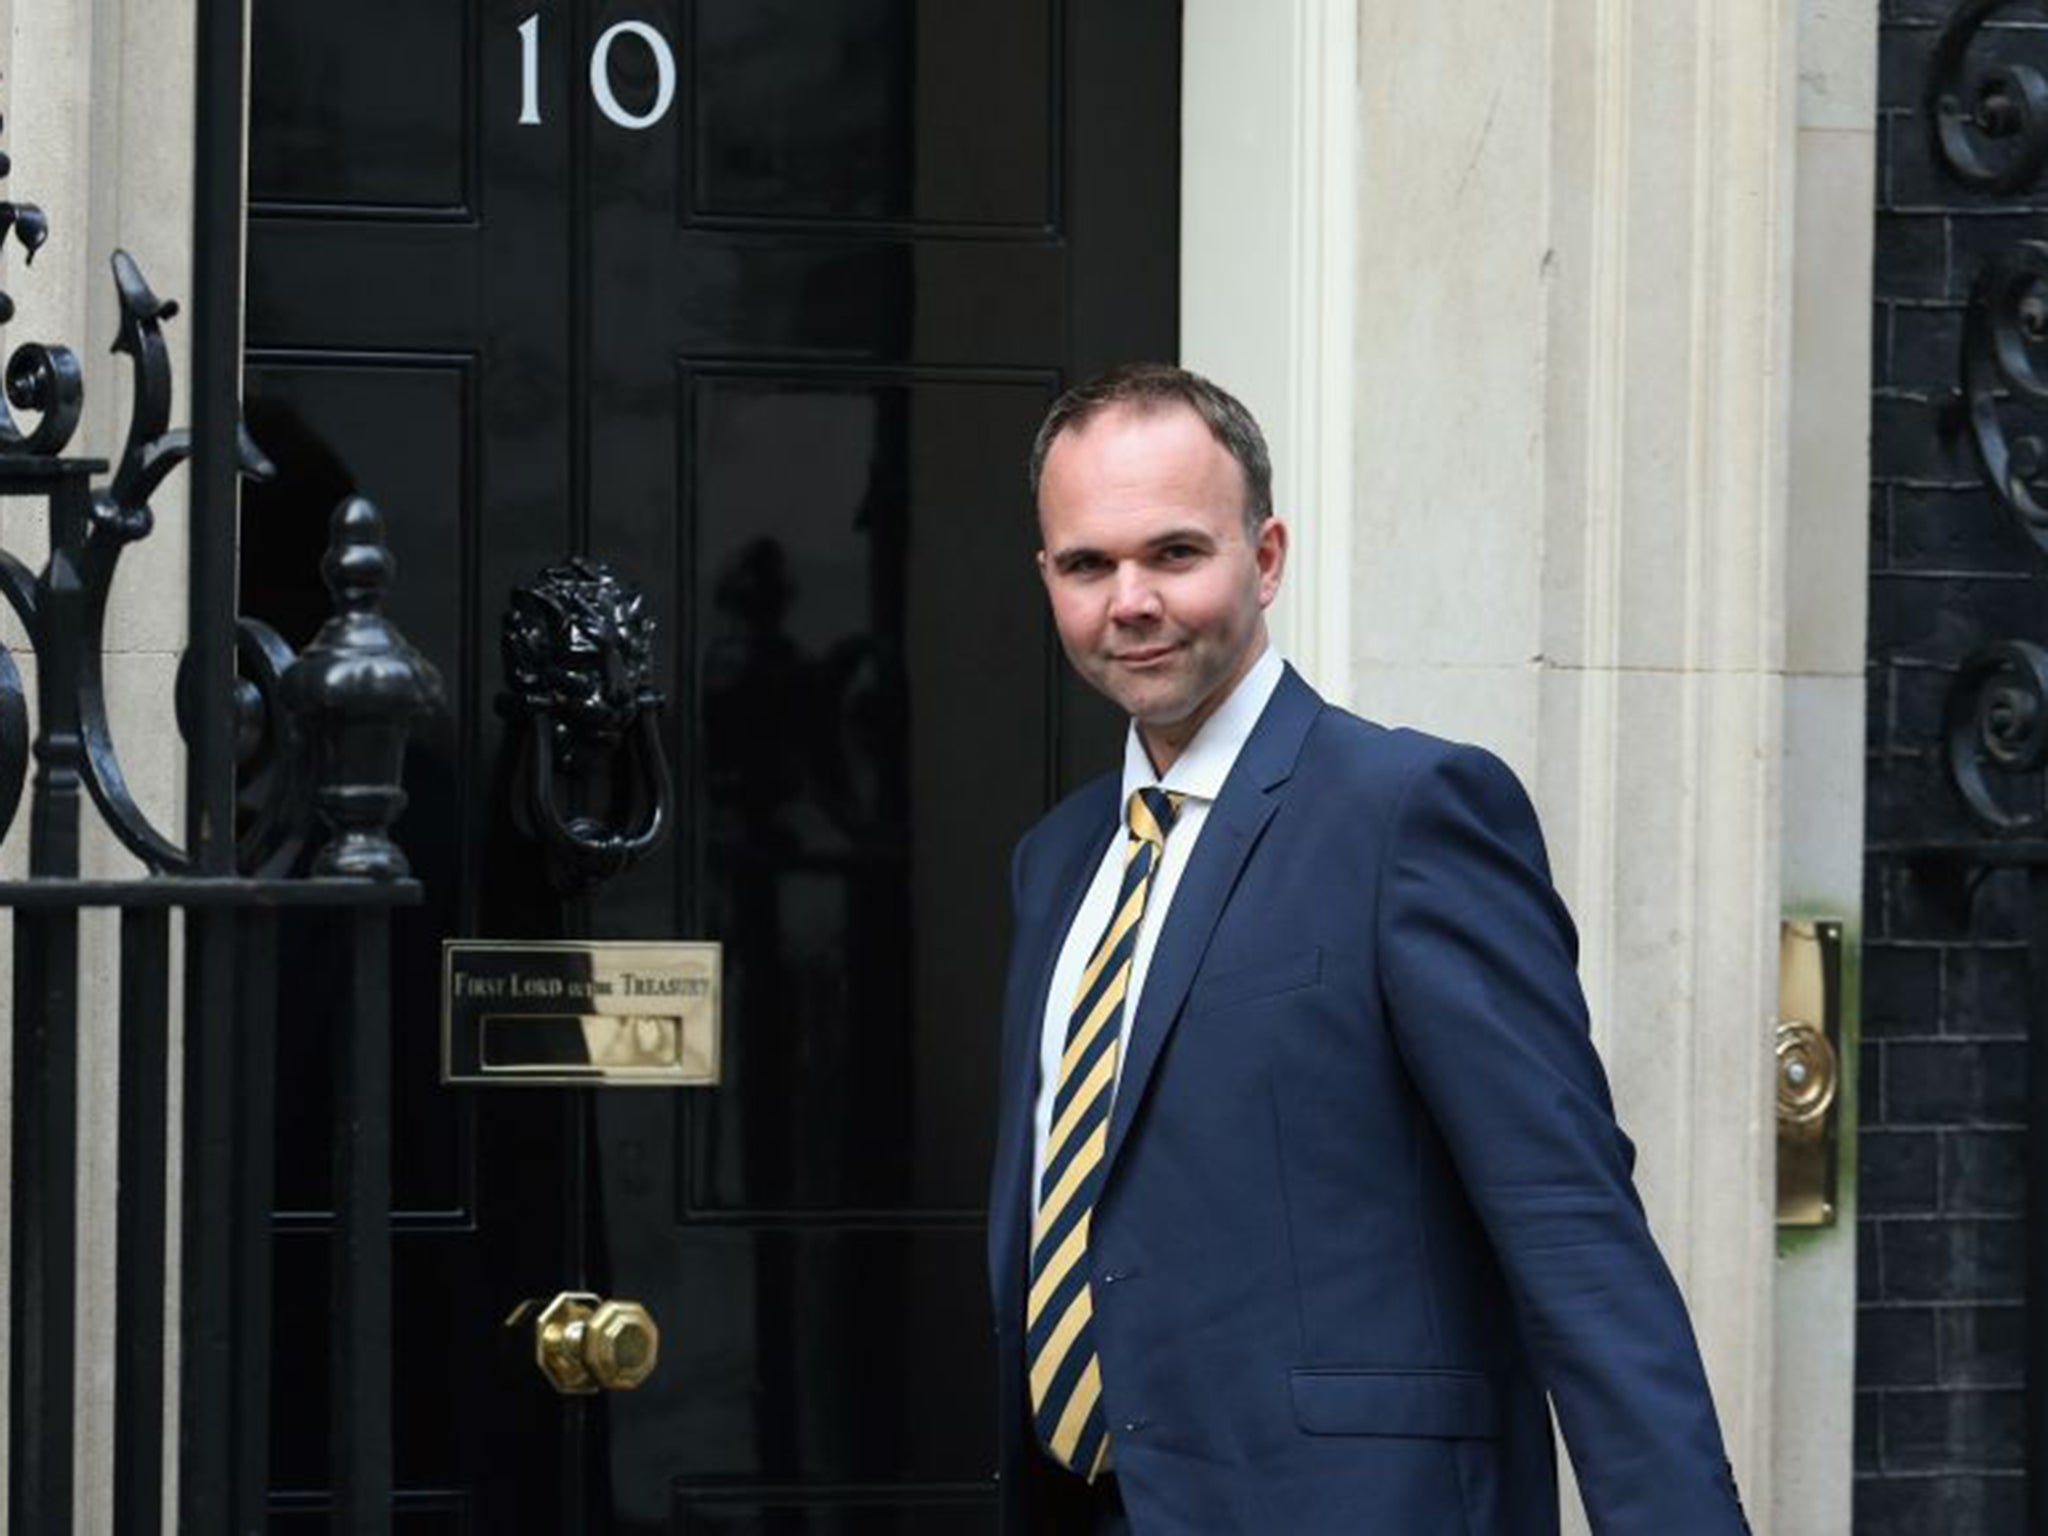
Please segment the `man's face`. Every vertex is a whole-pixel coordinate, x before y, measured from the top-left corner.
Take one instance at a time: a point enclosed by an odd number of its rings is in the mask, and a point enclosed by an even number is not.
[[[1244,520],[1245,485],[1240,467],[1191,408],[1174,403],[1148,411],[1115,405],[1055,439],[1042,468],[1038,506],[1042,544],[1038,559],[1064,649],[1080,675],[1136,719],[1156,764],[1162,771],[1255,661],[1265,641],[1264,611],[1277,593],[1285,560],[1286,528],[1271,517],[1252,535]]]

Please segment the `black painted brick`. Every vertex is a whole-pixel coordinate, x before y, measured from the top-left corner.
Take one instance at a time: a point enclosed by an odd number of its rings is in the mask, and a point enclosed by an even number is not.
[[[1947,220],[1936,214],[1879,214],[1874,267],[1874,295],[1881,300],[1951,300],[1949,273],[1949,232]]]
[[[1862,1476],[1855,1478],[1852,1519],[1856,1536],[2024,1536],[2024,1483],[2017,1473],[1943,1474],[1916,1477]]]
[[[2034,557],[2034,548],[1996,497],[1983,485],[1960,490],[1901,486],[1891,489],[1889,517],[1890,548],[1887,569],[1894,572],[1949,573],[2006,575],[2025,568]]]
[[[1873,399],[1872,474],[1885,481],[1905,481],[1968,490],[1981,482],[1981,473],[1966,431],[1959,396],[1951,387],[1925,394],[1893,393]]]
[[[1889,666],[1866,666],[1865,678],[1866,694],[1866,747],[1870,750],[1877,750],[1887,743],[1894,728],[1894,697],[1897,686],[1895,680],[1903,670]]]
[[[1937,1340],[1940,1380],[1947,1384],[2016,1387],[2023,1384],[2024,1309],[2019,1304],[1941,1307],[1937,1315]]]
[[[1929,1306],[1864,1308],[1857,1318],[1856,1348],[1859,1378],[1865,1387],[1927,1387],[1938,1383],[1937,1309]]]
[[[1931,1037],[1941,1033],[1944,950],[1929,946],[1908,947],[1873,942],[1864,949],[1862,1023],[1863,1037]]]
[[[1879,1435],[1882,1395],[1874,1391],[1858,1391],[1855,1395],[1853,1427],[1853,1468],[1856,1473],[1873,1473],[1881,1470]],[[1862,1363],[1859,1358],[1859,1375]]]
[[[1881,1410],[1880,1453],[1886,1469],[1911,1471],[1994,1470],[2016,1464],[2024,1458],[2022,1393],[2012,1390],[1953,1389],[1934,1391],[1888,1391]]]
[[[1941,1150],[1938,1131],[1871,1129],[1861,1135],[1858,1192],[1861,1209],[1869,1215],[1934,1214],[1941,1206]]]
[[[2043,233],[2043,218],[2039,209],[1956,216],[1948,220],[1946,281],[1945,296],[1956,301],[1967,301],[1977,280],[1987,267],[2006,255],[2017,241],[2040,238]]]
[[[1869,518],[1870,568],[1874,572],[1890,570],[1891,524],[1893,512],[1893,487],[1885,483],[1872,482]]]
[[[1960,366],[1963,307],[1946,303],[1939,305],[1900,304],[1888,307],[1891,329],[1886,357],[1886,370],[1878,382],[1892,388],[1942,396],[1957,387]]]
[[[1942,1012],[1943,1030],[1958,1036],[2023,1038],[2027,1032],[2030,1013],[2030,969],[2026,950],[2016,945],[1997,947],[1980,945],[1950,949],[1946,952]]]
[[[1918,111],[1924,94],[1930,62],[1940,34],[1937,28],[1916,26],[1886,26],[1881,28],[1879,46],[1878,98],[1881,108],[1887,111]]]
[[[1973,840],[1973,825],[1964,804],[1951,785],[1945,760],[1925,751],[1917,756],[1892,755],[1880,769],[1869,773],[1866,784],[1866,832],[1872,841],[1889,844],[1905,843],[1927,838]]]
[[[2021,1297],[2024,1266],[2021,1222],[2007,1218],[1961,1218],[1915,1219],[1898,1218],[1876,1222],[1882,1254],[1884,1299],[1900,1301],[2015,1301]]]
[[[1886,1044],[1883,1083],[1885,1124],[1892,1126],[1921,1125],[1966,1126],[2020,1123],[2025,1107],[2024,1047],[2016,1042],[1898,1042]]]
[[[2021,938],[2026,887],[2023,871],[2000,868],[1975,878],[1952,867],[1924,860],[1893,857],[1871,861],[1882,865],[1885,937],[1918,940],[2013,940]]]
[[[2025,1134],[2017,1129],[1998,1130],[1952,1130],[1942,1133],[1940,1150],[1939,1207],[1945,1212],[1960,1214],[2020,1214],[2025,1202]],[[2012,1047],[2016,1055],[2024,1048]]]
[[[1901,652],[1915,660],[1957,666],[1988,642],[2044,632],[2042,592],[2034,582],[2009,576],[1954,577],[1908,574],[1879,574],[1872,576],[1870,596],[1870,642],[1874,650]]]

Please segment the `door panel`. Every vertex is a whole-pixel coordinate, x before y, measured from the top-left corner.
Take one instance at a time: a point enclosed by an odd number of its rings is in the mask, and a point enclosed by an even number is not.
[[[688,209],[693,219],[908,221],[924,227],[968,225],[1041,234],[1055,227],[1058,13],[1049,0],[962,0],[949,6],[894,0],[820,6],[801,0],[701,0],[695,8],[695,151]]]
[[[452,712],[418,739],[400,833],[429,894],[398,932],[397,1375],[402,1526],[422,1531],[951,1533],[992,1529],[993,1389],[981,1240],[1010,844],[1059,792],[1115,761],[1119,722],[1065,678],[1036,579],[1024,459],[1038,416],[1065,381],[1121,357],[1173,355],[1179,14],[1171,0],[716,0],[648,5],[511,0],[320,7],[256,0],[253,46],[248,417],[282,474],[245,504],[244,607],[301,638],[326,608],[307,581],[334,501],[357,488],[383,506],[400,567],[392,614],[445,675]],[[655,620],[676,811],[667,846],[579,908],[564,908],[511,821],[497,628],[512,588],[572,552],[608,559],[644,589]],[[720,940],[725,950],[724,1082],[705,1091],[446,1089],[437,1083],[439,942],[574,934]],[[315,1006],[282,1046],[278,1361],[298,1371],[279,1394],[277,1529],[313,1521],[324,1507],[325,1032]],[[516,1302],[570,1288],[643,1300],[663,1324],[663,1364],[637,1393],[557,1398],[498,1325]],[[538,123],[521,123],[529,21]],[[662,97],[662,51],[675,69],[667,113],[638,130]],[[603,45],[610,114],[589,75]]]

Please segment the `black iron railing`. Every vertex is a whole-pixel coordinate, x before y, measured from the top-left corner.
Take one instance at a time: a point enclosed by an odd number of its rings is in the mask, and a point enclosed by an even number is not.
[[[113,264],[135,401],[119,465],[68,455],[86,387],[76,356],[63,346],[23,343],[7,354],[0,420],[0,497],[40,503],[48,515],[49,558],[37,572],[0,550],[0,596],[14,611],[36,660],[33,743],[21,667],[0,645],[0,837],[28,795],[29,878],[0,884],[13,924],[13,1078],[8,1528],[19,1536],[70,1536],[77,1491],[73,1439],[81,917],[95,908],[119,911],[120,1184],[116,1220],[115,1530],[129,1536],[161,1530],[167,1393],[164,1373],[170,1072],[183,1071],[178,1531],[258,1533],[264,1529],[271,1391],[271,1223],[280,914],[322,908],[347,956],[350,994],[333,1013],[335,1244],[332,1432],[337,1532],[387,1532],[391,1507],[389,1055],[390,911],[420,897],[388,830],[403,804],[401,765],[410,723],[438,701],[438,680],[381,615],[392,566],[375,508],[354,497],[337,510],[324,571],[338,611],[303,655],[234,610],[236,476],[268,471],[238,423],[244,12],[239,0],[200,0],[195,244],[194,433],[170,430],[171,372],[161,328],[174,315],[124,253]],[[109,600],[122,550],[151,532],[150,495],[191,459],[188,648],[177,691],[190,797],[182,840],[155,826],[129,789],[114,742],[102,666]],[[80,832],[85,799],[147,873],[132,879],[81,879]],[[31,255],[50,238],[50,221],[33,204],[0,202],[0,233]],[[184,1059],[170,1061],[174,948],[183,940]]]

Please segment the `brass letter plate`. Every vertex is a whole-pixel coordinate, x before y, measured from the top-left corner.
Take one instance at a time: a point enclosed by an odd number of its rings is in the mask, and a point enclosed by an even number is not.
[[[721,1019],[721,946],[713,942],[444,941],[443,1081],[500,1086],[705,1086],[719,1082]]]

